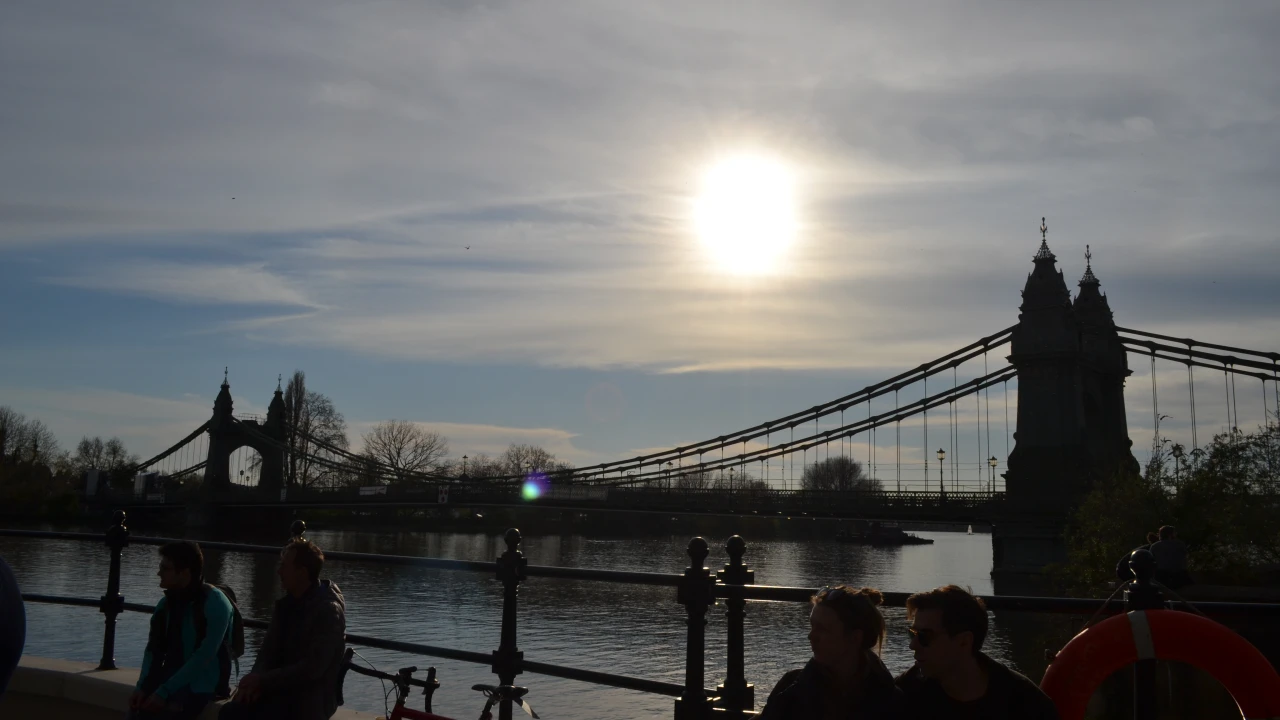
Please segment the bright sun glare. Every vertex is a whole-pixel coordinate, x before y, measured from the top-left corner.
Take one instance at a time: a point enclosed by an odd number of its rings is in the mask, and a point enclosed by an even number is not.
[[[781,257],[794,238],[796,226],[793,178],[785,165],[771,159],[750,154],[726,159],[711,167],[703,177],[700,194],[695,204],[695,219],[698,235],[720,267],[735,274],[750,275],[766,274],[775,270]]]

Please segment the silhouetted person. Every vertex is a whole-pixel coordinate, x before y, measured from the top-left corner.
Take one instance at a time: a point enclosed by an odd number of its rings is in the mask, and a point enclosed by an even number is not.
[[[158,577],[165,596],[158,602],[151,618],[149,634],[138,682],[129,700],[130,718],[177,720],[197,717],[206,705],[214,699],[220,686],[226,683],[218,653],[230,632],[233,613],[231,603],[218,589],[205,585],[203,575],[203,556],[198,544],[188,541],[178,541],[161,546]]]
[[[904,695],[909,718],[923,720],[946,720],[952,718],[981,718],[985,720],[1057,720],[1058,714],[1053,702],[1029,679],[985,655],[981,650],[988,628],[987,612],[981,599],[954,584],[910,596],[907,601],[907,617],[912,621],[910,645],[917,663],[896,680]]]
[[[1132,550],[1121,557],[1116,566],[1116,573],[1117,579],[1123,582],[1132,581],[1134,577],[1129,567],[1129,560],[1132,552],[1141,549],[1145,549],[1150,550],[1151,546],[1160,539],[1157,532],[1148,532],[1146,536],[1147,543]]]
[[[1155,580],[1175,590],[1192,583],[1186,568],[1187,560],[1187,545],[1177,538],[1175,527],[1165,525],[1159,529],[1159,540],[1150,546],[1150,551],[1155,559],[1156,565]]]
[[[11,569],[0,556],[0,697],[3,695],[22,654],[25,642],[25,610],[19,586]]]
[[[902,696],[877,653],[883,643],[885,622],[878,608],[882,601],[880,591],[869,588],[855,588],[842,585],[832,589],[824,589],[811,598],[810,630],[808,638],[814,655],[803,669],[790,671],[776,684],[759,716],[759,720],[822,720],[826,718],[853,718],[876,720],[902,717]]]
[[[325,559],[322,550],[311,541],[299,538],[290,542],[282,551],[277,573],[286,595],[276,602],[267,634],[251,672],[240,680],[236,695],[220,711],[219,720],[263,719],[326,720],[333,715],[337,706],[337,679],[345,648],[345,602],[337,586],[328,580],[318,579]]]

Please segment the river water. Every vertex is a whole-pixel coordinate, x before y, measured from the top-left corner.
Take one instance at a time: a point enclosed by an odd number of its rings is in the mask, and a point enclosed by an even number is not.
[[[685,646],[684,608],[675,602],[675,589],[534,577],[520,588],[518,643],[527,660],[683,683]],[[502,587],[490,574],[332,561],[324,569],[346,596],[348,632],[487,653],[498,648]],[[749,544],[746,559],[759,584],[817,587],[843,582],[895,591],[916,591],[951,582],[990,594],[991,547],[989,534],[919,532],[936,540],[933,545],[875,548],[809,540],[777,540]],[[108,553],[100,543],[0,537],[0,553],[13,567],[24,592],[97,598],[106,588]],[[579,536],[526,537],[522,548],[530,564],[675,573],[687,566],[687,537],[604,539]],[[778,677],[808,660],[807,606],[795,603],[751,602],[747,608],[746,670],[760,706]],[[638,718],[671,715],[673,698],[526,673],[516,681],[530,688],[529,703],[545,718]],[[370,531],[308,532],[325,549],[492,561],[505,549],[499,535]],[[101,655],[102,617],[95,609],[28,603],[27,654],[94,662]],[[391,672],[404,665],[436,666],[442,685],[433,702],[436,712],[461,718],[477,716],[481,701],[470,685],[497,681],[485,666],[370,649],[358,649],[377,668]],[[210,579],[236,589],[244,616],[266,619],[279,592],[273,556],[208,551],[205,564]],[[127,601],[152,604],[162,596],[155,575],[159,552],[153,546],[131,546],[123,553],[121,590]],[[147,615],[126,612],[119,620],[116,657],[119,665],[139,667],[147,630]],[[904,610],[885,609],[889,629],[882,656],[895,674],[911,665]],[[724,606],[711,608],[707,630],[707,687],[722,681],[725,667]],[[383,692],[377,680],[351,674],[346,683],[347,707],[383,712]],[[995,618],[985,650],[994,657],[1008,661],[1011,631]],[[246,629],[246,656],[240,664],[246,673],[261,640],[260,632]],[[714,569],[726,562],[722,538],[708,538],[713,550],[706,564]]]

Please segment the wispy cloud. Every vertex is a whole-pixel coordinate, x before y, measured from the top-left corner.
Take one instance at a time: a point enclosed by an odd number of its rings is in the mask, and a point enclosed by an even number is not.
[[[48,277],[47,282],[64,286],[151,297],[183,303],[202,304],[253,304],[314,306],[292,281],[270,271],[262,264],[240,265],[220,265],[170,262],[139,261],[126,264],[121,263],[85,270],[82,274]]]

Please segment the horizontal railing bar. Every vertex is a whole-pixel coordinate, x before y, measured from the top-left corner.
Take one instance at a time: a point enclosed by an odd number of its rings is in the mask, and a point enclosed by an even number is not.
[[[668,586],[678,586],[683,576],[679,574],[673,574],[631,571],[619,571],[530,565],[525,568],[527,576],[535,576],[633,584]]]
[[[682,685],[538,662],[525,661],[520,664],[522,669],[532,673],[669,696],[680,696],[684,689]],[[421,644],[388,640],[369,636],[347,633],[345,638],[348,643],[362,646],[486,665],[493,664],[493,654]],[[26,602],[36,602],[98,608],[101,602],[97,599],[30,593],[22,593],[22,599]],[[155,611],[153,606],[135,603],[124,603],[123,610],[151,614]],[[264,621],[245,617],[242,622],[247,627],[266,631],[269,624]],[[709,696],[715,694],[708,689]]]
[[[545,675],[609,686],[677,697],[684,693],[684,685],[617,675],[595,671],[564,667],[540,662],[522,661],[520,666],[523,670]],[[707,689],[707,696],[714,696],[715,692]]]
[[[34,593],[20,593],[24,602],[36,602],[98,608],[101,604],[99,599],[60,596]]]

